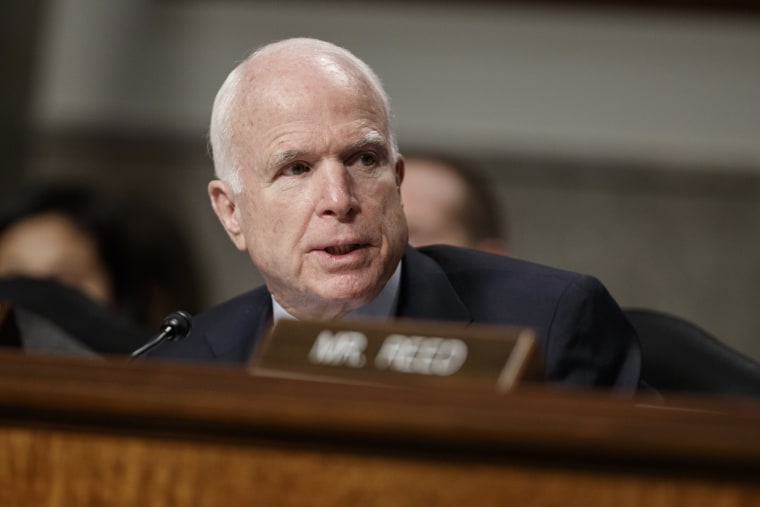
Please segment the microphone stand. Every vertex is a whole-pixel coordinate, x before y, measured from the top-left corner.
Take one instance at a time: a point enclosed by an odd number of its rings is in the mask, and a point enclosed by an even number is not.
[[[191,326],[191,317],[187,312],[181,311],[177,311],[171,313],[164,318],[160,332],[153,337],[144,345],[134,351],[130,355],[130,361],[145,354],[165,341],[176,341],[182,339],[189,333]]]

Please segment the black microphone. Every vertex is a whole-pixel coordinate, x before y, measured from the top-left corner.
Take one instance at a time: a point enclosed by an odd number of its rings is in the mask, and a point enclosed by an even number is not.
[[[176,311],[169,314],[163,319],[160,332],[153,337],[150,341],[130,354],[130,358],[133,359],[143,355],[165,341],[176,341],[184,338],[190,332],[192,318],[189,313],[182,311]]]

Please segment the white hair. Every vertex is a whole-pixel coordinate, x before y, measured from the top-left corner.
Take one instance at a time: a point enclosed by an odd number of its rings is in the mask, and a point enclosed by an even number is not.
[[[285,49],[303,49],[304,53],[329,56],[340,62],[345,70],[352,73],[357,79],[365,80],[381,101],[389,137],[392,161],[396,159],[398,152],[397,144],[391,124],[391,114],[390,101],[377,74],[363,61],[344,48],[321,40],[309,38],[293,38],[276,42],[260,47],[243,60],[227,77],[217,93],[212,108],[208,138],[216,177],[228,183],[235,194],[242,191],[240,150],[236,142],[235,115],[242,106],[243,91],[241,83],[246,73],[245,67],[250,66],[255,59]]]

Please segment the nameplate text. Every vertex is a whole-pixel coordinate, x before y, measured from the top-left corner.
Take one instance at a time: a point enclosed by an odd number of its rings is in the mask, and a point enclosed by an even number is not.
[[[535,334],[531,329],[519,327],[408,320],[389,321],[355,320],[321,322],[311,321],[281,320],[255,352],[249,365],[252,374],[342,382],[403,386],[452,385],[464,388],[478,388],[505,392],[525,381],[540,381],[542,372],[536,349]]]

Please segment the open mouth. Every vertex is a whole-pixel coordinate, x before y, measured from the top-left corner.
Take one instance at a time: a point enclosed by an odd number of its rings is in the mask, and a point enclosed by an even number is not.
[[[339,245],[327,247],[324,249],[328,254],[333,255],[345,255],[363,246],[359,244],[342,244],[344,245]]]

